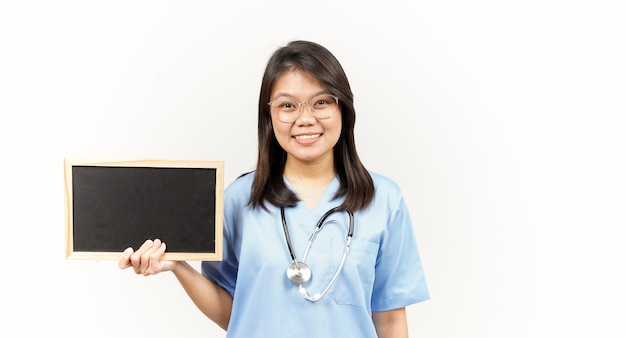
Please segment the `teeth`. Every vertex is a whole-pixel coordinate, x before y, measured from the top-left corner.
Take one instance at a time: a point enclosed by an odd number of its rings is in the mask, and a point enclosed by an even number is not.
[[[320,135],[321,134],[316,134],[314,135],[303,135],[295,136],[296,139],[298,139],[302,140],[318,138]]]

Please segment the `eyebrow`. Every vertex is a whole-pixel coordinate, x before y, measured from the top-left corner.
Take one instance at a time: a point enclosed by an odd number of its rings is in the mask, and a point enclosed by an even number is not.
[[[275,96],[274,95],[274,99],[281,97],[286,97],[295,98],[294,96],[288,93],[280,92]],[[326,94],[331,94],[326,90],[322,90],[313,94],[309,99],[311,99],[319,95]],[[271,97],[270,98],[271,100]]]

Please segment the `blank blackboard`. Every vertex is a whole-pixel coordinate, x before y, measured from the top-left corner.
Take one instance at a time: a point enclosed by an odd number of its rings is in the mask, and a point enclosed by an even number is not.
[[[72,160],[65,159],[67,259],[118,259],[122,251],[128,247],[138,248],[145,240],[158,238],[167,244],[167,251],[163,258],[173,260],[221,260],[223,202],[223,161],[185,161],[163,160],[115,161]]]

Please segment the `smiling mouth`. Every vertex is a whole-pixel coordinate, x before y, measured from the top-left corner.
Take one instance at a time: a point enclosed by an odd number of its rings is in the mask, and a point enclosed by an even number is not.
[[[323,134],[315,134],[311,135],[297,135],[292,137],[298,140],[309,140],[318,138]]]

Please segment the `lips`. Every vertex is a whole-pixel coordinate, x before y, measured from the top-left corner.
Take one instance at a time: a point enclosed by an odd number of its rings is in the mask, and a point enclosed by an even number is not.
[[[319,134],[311,134],[301,135],[297,135],[291,136],[297,140],[311,140],[319,138],[322,134],[321,133]]]

